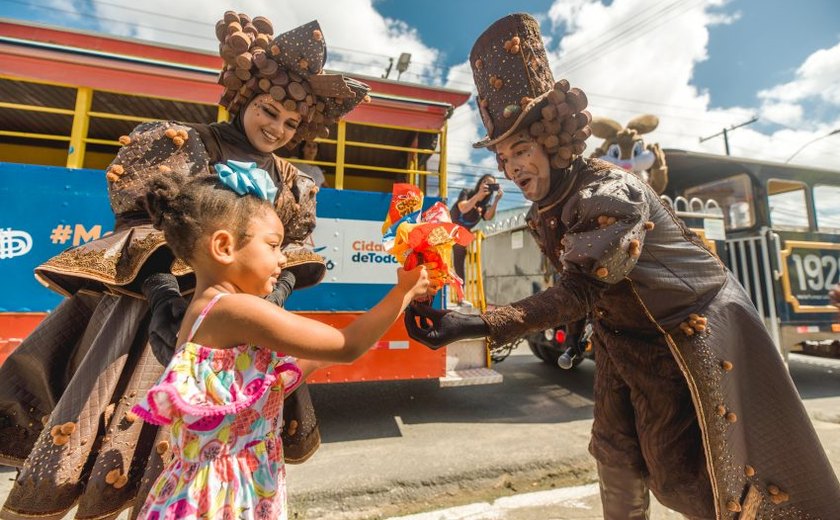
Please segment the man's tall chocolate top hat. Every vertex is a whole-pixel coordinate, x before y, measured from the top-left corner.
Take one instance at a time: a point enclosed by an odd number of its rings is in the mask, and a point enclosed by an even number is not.
[[[547,58],[537,21],[528,14],[519,13],[509,15],[495,22],[479,36],[470,53],[470,60],[478,96],[478,103],[482,119],[487,131],[487,136],[473,146],[477,148],[491,146],[510,135],[524,123],[527,116],[545,97],[553,88],[555,83]]]
[[[473,146],[477,148],[493,146],[520,130],[524,130],[543,147],[550,157],[552,169],[566,169],[586,148],[585,140],[592,134],[589,125],[592,116],[585,109],[588,102],[585,93],[578,88],[572,88],[567,80],[563,79],[555,83],[547,59],[537,21],[529,15],[520,13],[507,16],[492,24],[478,39],[472,49],[470,58],[478,94],[478,105],[483,122],[487,130],[487,136]]]

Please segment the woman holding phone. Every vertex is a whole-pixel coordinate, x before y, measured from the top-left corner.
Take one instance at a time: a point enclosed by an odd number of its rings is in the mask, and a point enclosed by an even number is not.
[[[494,218],[498,204],[503,195],[503,191],[493,175],[485,174],[478,180],[473,190],[462,189],[456,202],[450,210],[452,222],[458,224],[471,231],[481,220],[490,220]],[[457,274],[463,280],[465,276],[465,266],[466,248],[456,244],[453,249],[454,266]],[[492,193],[496,193],[495,198]]]

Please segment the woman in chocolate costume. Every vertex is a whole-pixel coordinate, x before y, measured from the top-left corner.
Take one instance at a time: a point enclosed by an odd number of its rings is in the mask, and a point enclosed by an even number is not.
[[[120,140],[123,146],[106,172],[110,202],[116,218],[113,234],[63,252],[37,268],[36,275],[45,285],[67,297],[0,367],[0,463],[20,468],[18,478],[0,513],[1,519],[61,518],[76,504],[76,519],[113,518],[145,495],[171,453],[165,429],[145,424],[128,412],[131,406],[156,381],[170,357],[185,303],[180,293],[188,294],[195,282],[188,267],[177,261],[139,204],[151,181],[174,170],[196,176],[209,174],[213,163],[254,163],[273,177],[280,192],[274,204],[286,230],[287,274],[269,298],[280,305],[291,290],[316,284],[324,274],[323,259],[300,246],[315,226],[315,185],[291,164],[271,153],[284,146],[295,147],[301,140],[327,136],[327,127],[366,98],[369,87],[340,75],[323,73],[327,50],[318,22],[312,22],[274,37],[271,21],[228,11],[215,27],[225,65],[218,82],[226,88],[220,103],[231,115],[231,122],[207,125],[175,122],[145,123]],[[303,459],[318,446],[313,414],[302,418],[295,435],[290,432],[290,450]]]
[[[514,14],[495,22],[477,39],[470,56],[486,138],[475,145],[495,151],[500,167],[533,204],[526,219],[543,252],[560,272],[556,285],[538,294],[475,317],[418,305],[406,311],[406,324],[411,336],[433,348],[464,338],[487,336],[495,343],[504,344],[527,333],[593,316],[596,369],[594,418],[590,450],[597,462],[605,519],[614,520],[649,518],[649,490],[666,506],[692,519],[838,519],[840,487],[773,341],[744,290],[728,270],[664,204],[647,184],[606,162],[581,157],[589,132],[585,93],[563,80],[554,83],[536,20],[525,14]]]

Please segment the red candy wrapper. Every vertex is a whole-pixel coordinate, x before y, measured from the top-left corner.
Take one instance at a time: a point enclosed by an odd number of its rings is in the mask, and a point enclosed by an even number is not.
[[[451,253],[453,245],[458,244],[465,247],[471,243],[474,237],[468,230],[456,224],[452,223],[448,208],[441,202],[437,202],[425,212],[421,212],[423,197],[422,191],[418,187],[408,184],[395,184],[388,215],[383,226],[383,244],[388,252],[394,255],[405,268],[410,270],[420,265],[427,267],[433,290],[437,292],[448,284],[462,299],[464,283],[456,274],[451,264]]]

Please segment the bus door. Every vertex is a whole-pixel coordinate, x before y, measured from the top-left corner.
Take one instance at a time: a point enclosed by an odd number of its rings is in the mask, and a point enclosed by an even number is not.
[[[818,184],[811,185],[799,180],[771,178],[765,181],[769,219],[773,237],[778,245],[776,275],[778,279],[782,343],[795,350],[832,355],[838,355],[838,335],[840,328],[837,322],[837,309],[829,303],[828,292],[840,279],[840,204],[840,185]]]

